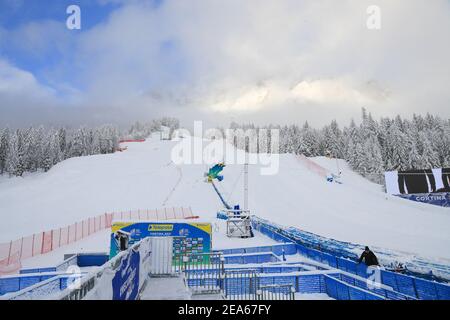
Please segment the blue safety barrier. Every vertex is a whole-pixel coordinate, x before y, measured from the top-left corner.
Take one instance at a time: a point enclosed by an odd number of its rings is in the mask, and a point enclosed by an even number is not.
[[[260,232],[267,236],[281,242],[295,241],[297,253],[319,262],[326,264],[330,266],[364,278],[369,277],[371,273],[367,271],[367,267],[363,264],[356,263],[356,255],[351,256],[347,251],[338,249],[337,243],[346,244],[342,247],[353,248],[358,246],[330,239],[327,239],[301,231],[295,231],[294,228],[289,228],[289,236],[280,233],[286,231],[257,218],[253,220],[253,227]],[[394,291],[383,292],[385,297],[391,299],[405,298],[426,299],[450,300],[450,285],[436,282],[398,273],[382,270],[381,273],[381,280],[382,284],[392,287]],[[333,249],[332,253],[319,244],[318,237],[326,243],[328,247]],[[347,297],[351,292],[347,290],[344,296]]]
[[[254,292],[255,288],[262,286],[279,285],[277,286],[287,285],[291,285],[295,292],[304,293],[326,293],[325,279],[323,274],[297,275],[282,275],[270,274],[272,275],[262,274],[253,280],[258,282],[250,286],[251,278],[233,277],[234,276],[227,277],[224,281],[224,290],[227,295],[235,295],[239,294],[242,295]],[[198,286],[204,284],[198,279],[188,280],[188,285],[193,286]],[[214,285],[218,285],[217,280]]]
[[[57,270],[57,268],[55,267],[47,267],[43,268],[33,268],[21,269],[19,272],[19,274],[23,274],[38,273],[52,272],[56,272]]]
[[[328,275],[323,275],[324,280],[325,292],[329,296],[335,299],[340,300],[384,300],[384,297],[376,294],[357,287],[355,287],[336,278]]]
[[[241,264],[260,263],[275,262],[279,261],[278,259],[273,253],[269,252],[270,253],[260,253],[244,255],[228,255],[230,256],[225,255],[223,256],[224,260],[224,263],[229,264]]]
[[[109,260],[109,255],[104,253],[79,253],[72,256],[68,258],[61,263],[54,267],[29,268],[19,270],[19,274],[44,273],[61,271],[65,271],[70,265],[76,265],[82,267],[101,266]]]
[[[417,293],[415,287],[415,283],[414,278],[405,275],[399,274],[395,275],[396,279],[398,292],[405,294],[410,296],[417,297]]]
[[[60,292],[68,287],[69,280],[74,281],[84,275],[84,273],[80,274],[59,274],[28,276],[23,276],[7,278],[2,278],[2,280],[8,279],[9,281],[4,282],[3,289],[12,290],[5,292],[11,295],[8,299],[32,299],[40,296],[44,293],[47,297],[52,294]],[[34,280],[30,278],[34,276]],[[25,287],[21,288],[22,284]]]
[[[293,255],[297,253],[297,249],[295,243],[286,243],[284,244],[279,244],[268,246],[249,247],[245,248],[236,248],[219,250],[215,250],[215,252],[221,252],[226,255],[229,254],[237,254],[260,253],[265,253],[270,252],[280,257],[283,253],[286,255]]]
[[[102,266],[104,264],[109,260],[109,256],[110,255],[101,253],[95,254],[85,253],[87,254],[78,254],[77,257],[77,264],[80,268],[81,267]]]
[[[363,280],[350,275],[344,274],[336,274],[331,276],[341,281],[354,287],[356,287],[372,293],[389,299],[396,300],[413,300],[417,299],[412,296],[400,293],[393,290],[387,289],[380,286],[378,287],[369,284],[366,279]]]
[[[101,253],[83,253],[74,255],[55,267],[29,268],[19,270],[19,275],[15,276],[9,276],[0,278],[0,295],[19,291],[64,273],[70,265],[75,265],[82,267],[100,266],[107,262],[109,258],[109,255]],[[62,288],[64,284],[66,282],[67,278],[61,277]]]
[[[421,279],[415,279],[414,283],[415,285],[417,295],[419,299],[426,300],[437,300],[438,298],[438,294],[437,290],[436,285],[435,283],[429,281],[425,281]]]
[[[284,265],[278,266],[276,265],[272,266],[268,265],[260,266],[253,266],[245,267],[241,266],[225,265],[225,270],[228,271],[239,270],[243,270],[254,271],[259,274],[288,273],[309,271],[311,269],[300,266],[294,266]],[[209,268],[205,269],[192,269],[184,271],[189,274],[216,274],[220,272],[220,269],[216,268]]]
[[[325,293],[325,286],[324,275],[322,274],[314,274],[310,275],[303,275],[298,277],[297,290],[295,291],[302,293]]]
[[[55,273],[48,274],[27,274],[25,275],[4,277],[0,278],[0,296],[7,293],[16,292],[48,279],[55,277]]]
[[[450,286],[438,283],[435,284],[435,285],[437,293],[437,296],[439,300],[450,300]]]

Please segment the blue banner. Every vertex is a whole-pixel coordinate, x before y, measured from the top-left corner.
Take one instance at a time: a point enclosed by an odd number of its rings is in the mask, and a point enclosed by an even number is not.
[[[123,258],[119,269],[117,270],[115,275],[112,281],[113,293],[113,300],[136,300],[138,295],[139,287],[139,275],[140,255],[139,251],[130,250],[129,254]]]
[[[445,207],[450,207],[450,193],[431,193],[427,194],[414,194],[400,195],[396,195],[402,198],[418,202],[426,203],[440,206]]]
[[[114,222],[111,229],[112,231],[110,241],[111,241],[110,250],[110,259],[120,252],[120,244],[117,238],[118,231],[126,234],[128,239],[128,245],[131,246],[135,243],[147,237],[167,237],[165,236],[177,237],[174,241],[174,254],[189,253],[198,253],[209,252],[212,247],[211,240],[212,228],[210,223],[201,223],[195,222],[189,223],[179,222],[181,223],[161,222]],[[183,237],[183,243],[179,243]]]

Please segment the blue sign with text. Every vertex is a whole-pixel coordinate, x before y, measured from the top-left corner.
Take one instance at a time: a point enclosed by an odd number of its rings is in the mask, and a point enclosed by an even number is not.
[[[450,193],[431,193],[427,194],[415,194],[397,195],[402,198],[407,199],[418,202],[426,203],[440,206],[445,207],[450,207]]]
[[[129,254],[125,257],[122,260],[120,267],[117,271],[112,281],[113,291],[113,300],[134,300],[137,298],[139,289],[139,275],[140,255],[139,251],[130,250]]]

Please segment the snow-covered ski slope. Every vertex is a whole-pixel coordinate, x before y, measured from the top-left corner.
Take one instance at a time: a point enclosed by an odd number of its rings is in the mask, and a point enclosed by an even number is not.
[[[171,160],[171,150],[179,142],[150,139],[142,143],[129,143],[127,151],[110,154],[69,159],[53,167],[49,172],[29,175],[23,178],[12,178],[0,177],[0,242],[37,232],[66,225],[87,217],[112,211],[180,206],[190,206],[195,214],[208,219],[213,218],[222,205],[212,186],[204,181],[205,164],[186,164],[177,166]],[[249,206],[253,214],[285,226],[295,226],[301,229],[334,239],[412,253],[450,265],[450,213],[448,209],[412,202],[385,194],[380,186],[370,182],[350,170],[343,160],[339,161],[343,184],[330,183],[315,173],[310,171],[293,155],[280,155],[279,170],[276,174],[264,176],[260,173],[261,164],[249,165]],[[243,165],[228,163],[223,172],[225,180],[217,184],[229,204],[243,203]],[[312,159],[337,174],[336,160],[321,157]],[[190,143],[189,139],[183,139],[183,143]],[[234,149],[227,144],[228,151]]]

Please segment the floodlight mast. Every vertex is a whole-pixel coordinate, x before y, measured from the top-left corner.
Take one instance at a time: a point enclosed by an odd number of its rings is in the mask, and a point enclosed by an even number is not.
[[[247,210],[248,210],[248,163],[245,163],[244,166],[244,208],[242,209]]]

